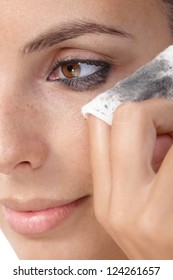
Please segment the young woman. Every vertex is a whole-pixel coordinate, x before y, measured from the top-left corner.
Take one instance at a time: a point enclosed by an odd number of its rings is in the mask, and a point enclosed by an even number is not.
[[[81,113],[81,107],[101,92],[111,87],[118,81],[128,76],[142,65],[149,61],[173,42],[171,19],[172,1],[142,0],[78,0],[70,1],[66,0],[24,1],[19,0],[9,1],[1,0],[0,5],[0,169],[0,199],[1,229],[20,259],[163,259],[173,259],[173,212],[172,201],[173,197],[172,178],[173,154],[172,146],[173,116],[173,101],[150,100],[141,103],[121,106],[115,114],[112,128],[91,116],[86,122]]]

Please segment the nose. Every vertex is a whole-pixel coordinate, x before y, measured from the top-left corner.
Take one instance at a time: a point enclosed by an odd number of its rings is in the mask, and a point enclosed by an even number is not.
[[[9,175],[18,170],[22,168],[27,166],[31,169],[35,169],[41,167],[45,160],[47,153],[47,148],[43,139],[41,131],[41,126],[38,122],[38,113],[36,109],[33,109],[33,104],[27,102],[19,98],[19,96],[15,99],[15,95],[12,97],[4,94],[4,96],[0,94],[0,160],[0,173]]]

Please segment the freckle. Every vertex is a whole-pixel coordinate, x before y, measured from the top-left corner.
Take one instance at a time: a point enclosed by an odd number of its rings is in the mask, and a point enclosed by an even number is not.
[[[31,109],[33,109],[33,105],[29,104],[26,105],[26,106]]]

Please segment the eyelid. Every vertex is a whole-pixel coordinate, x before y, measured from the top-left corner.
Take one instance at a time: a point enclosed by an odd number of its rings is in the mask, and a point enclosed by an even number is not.
[[[102,53],[93,51],[92,50],[73,48],[68,47],[60,49],[59,49],[55,52],[54,53],[54,57],[52,61],[50,63],[48,68],[46,69],[51,70],[52,66],[56,64],[58,62],[76,60],[80,60],[87,61],[85,60],[94,61],[103,61],[112,64],[116,64],[115,59],[106,55]]]

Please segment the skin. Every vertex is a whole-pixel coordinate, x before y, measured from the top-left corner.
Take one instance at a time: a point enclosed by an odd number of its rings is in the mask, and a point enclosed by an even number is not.
[[[1,0],[0,5],[0,65],[0,83],[1,87],[0,102],[0,194],[1,228],[17,253],[18,257],[22,259],[117,259],[136,258],[171,257],[157,250],[158,255],[153,255],[150,249],[153,239],[145,247],[146,241],[145,234],[136,236],[142,238],[140,245],[135,243],[136,237],[134,230],[139,224],[140,216],[136,219],[133,210],[129,213],[131,224],[129,225],[123,211],[129,212],[131,203],[138,201],[138,192],[146,178],[140,177],[148,157],[154,162],[150,164],[157,171],[172,141],[171,135],[164,137],[154,144],[154,133],[157,129],[157,124],[161,123],[159,132],[170,133],[173,127],[170,122],[172,115],[172,102],[162,104],[158,102],[150,102],[132,107],[121,108],[111,131],[113,142],[110,146],[110,127],[92,117],[86,122],[80,112],[82,106],[88,102],[98,94],[109,88],[118,81],[124,78],[151,59],[159,52],[171,44],[173,40],[167,17],[156,1],[123,0],[109,1],[104,0],[86,1],[79,0],[73,1],[64,0],[32,1],[24,2],[19,0],[7,1]],[[34,201],[38,199],[46,201],[67,201],[78,198],[87,196],[85,202],[67,219],[60,225],[38,237],[22,235],[13,231],[8,224],[3,213],[2,208],[4,198],[12,199],[16,203],[27,204],[28,201]],[[81,92],[76,92],[55,82],[46,81],[49,67],[58,59],[64,59],[75,54],[77,58],[103,59],[113,65],[107,81],[93,90]],[[130,34],[130,38],[105,34],[87,34],[61,43],[38,52],[22,55],[20,51],[23,46],[55,25],[59,26],[70,20],[72,21],[85,20],[120,28]],[[145,200],[142,204],[145,218],[149,218],[150,210],[154,208],[153,215],[156,214],[160,201],[155,202],[152,208],[153,195],[149,201]],[[158,196],[163,194],[162,177],[167,171],[165,163],[161,178],[157,177],[161,191]],[[123,161],[129,163],[130,168],[128,176],[123,180],[124,165]],[[141,109],[127,122],[131,114],[136,107],[142,108],[143,115],[141,119]],[[138,178],[131,175],[136,168],[140,169]],[[113,152],[113,163],[109,163],[109,151]],[[132,151],[136,154],[132,166],[130,161]],[[155,248],[168,246],[157,241]],[[143,144],[148,152],[143,160]],[[146,133],[146,126],[152,121],[151,129]],[[120,121],[121,117],[125,119],[125,130]],[[163,217],[164,204],[161,215],[157,214],[158,223],[160,223],[159,216]],[[127,190],[129,194],[129,200],[123,198]],[[158,232],[149,230],[149,237]],[[114,184],[109,183],[112,175],[115,179]],[[134,135],[131,135],[132,126],[136,127]],[[111,198],[110,211],[107,211],[110,196]],[[169,244],[171,237],[164,235]],[[126,143],[126,139],[131,136],[132,141]],[[127,155],[121,153],[126,146]],[[169,167],[171,161],[170,156],[167,161]],[[152,149],[155,157],[151,159]],[[163,114],[158,115],[158,111],[162,110]],[[154,178],[147,174],[150,181]],[[157,181],[149,188],[153,189]],[[146,228],[150,228],[149,221]],[[166,214],[170,211],[168,206]],[[145,208],[146,203],[150,208]],[[161,119],[165,113],[165,119]],[[166,225],[169,226],[169,218]],[[165,128],[167,121],[169,125]]]
[[[137,105],[133,103],[126,105],[120,106],[116,112],[111,130],[105,123],[90,116],[89,121],[91,157],[95,195],[95,211],[97,218],[104,227],[110,234],[130,259],[173,259],[173,245],[172,234],[173,230],[172,217],[172,178],[171,173],[173,161],[173,146],[169,150],[156,173],[153,169],[152,160],[156,137],[161,134],[168,134],[172,140],[173,134],[173,125],[172,121],[173,113],[173,101],[164,100],[148,100]],[[98,203],[104,205],[101,210]],[[104,171],[104,176],[99,175]],[[164,111],[164,116],[160,113]],[[102,187],[106,184],[107,188]]]

